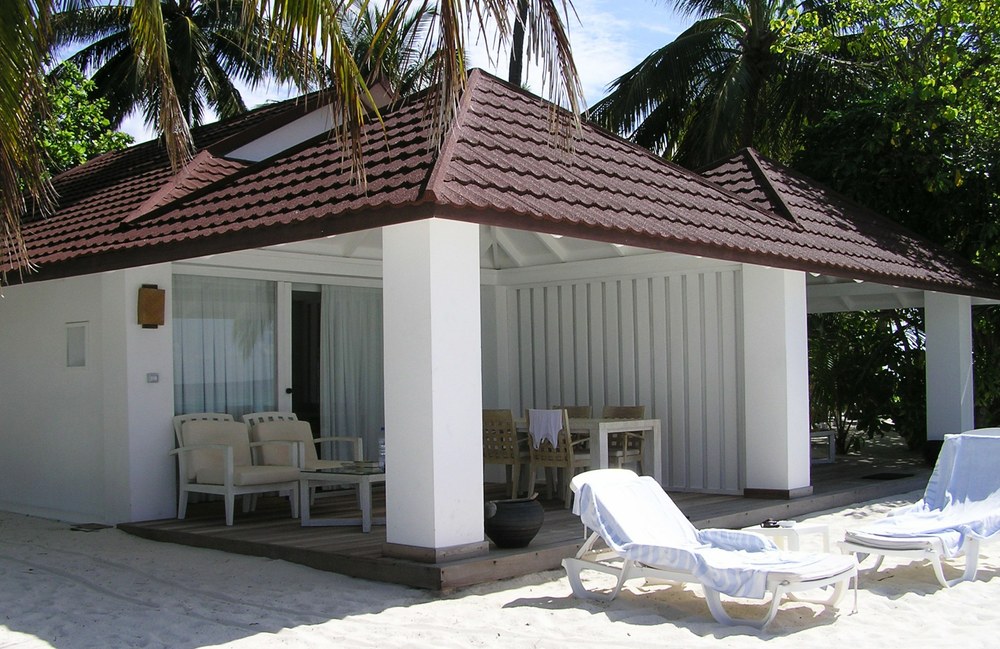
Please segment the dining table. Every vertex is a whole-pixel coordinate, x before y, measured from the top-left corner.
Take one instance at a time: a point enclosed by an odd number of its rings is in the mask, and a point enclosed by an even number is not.
[[[652,467],[652,477],[662,485],[663,476],[662,471],[663,462],[662,453],[662,425],[660,419],[650,418],[637,419],[583,418],[570,418],[569,422],[572,435],[585,435],[589,436],[590,460],[590,469],[598,469],[609,468],[609,435],[613,433],[630,432],[642,432],[644,439],[644,448],[643,467]],[[528,426],[526,418],[515,419],[515,424],[519,432],[528,434]]]

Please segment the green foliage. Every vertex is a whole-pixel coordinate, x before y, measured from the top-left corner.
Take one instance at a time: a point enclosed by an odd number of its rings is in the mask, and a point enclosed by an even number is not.
[[[53,175],[77,165],[105,152],[123,149],[133,142],[133,138],[128,134],[112,130],[106,113],[108,100],[101,98],[91,98],[95,86],[93,82],[85,78],[78,68],[70,64],[60,67],[60,74],[48,78],[46,88],[50,112],[39,124],[38,137],[45,154],[48,172]]]
[[[975,404],[975,419],[977,427],[1000,426],[1000,371],[996,368],[1000,368],[1000,306],[992,305],[973,307],[973,360]]]
[[[835,314],[814,314],[809,316],[810,415],[813,425],[826,422],[837,431],[838,452],[844,453],[866,437],[885,434],[890,428],[889,422],[915,448],[921,446],[925,432],[924,417],[922,336],[918,311],[884,311]]]
[[[851,52],[873,71],[879,81],[868,91],[844,97],[837,108],[811,127],[792,166],[970,260],[991,275],[1000,270],[1000,6],[973,0],[888,0],[876,3],[859,0],[844,0],[836,19],[837,29],[855,34],[850,43]],[[992,425],[1000,418],[1000,315],[994,308],[977,310],[974,325],[977,425]],[[924,394],[908,382],[899,383],[894,399],[923,404]],[[816,47],[827,46],[819,34]]]
[[[237,80],[253,87],[270,77],[282,81],[292,78],[295,66],[302,66],[308,79],[317,79],[317,69],[307,52],[281,58],[275,40],[281,38],[273,29],[273,23],[248,0],[161,0],[133,3],[116,0],[99,0],[72,4],[54,16],[55,48],[79,48],[68,60],[92,77],[99,94],[108,99],[111,124],[116,127],[134,110],[141,111],[148,124],[163,127],[166,112],[176,110],[187,126],[201,124],[208,107],[220,117],[230,117],[247,110],[236,84]],[[162,67],[167,76],[150,76],[156,67]]]
[[[803,128],[863,82],[863,69],[841,54],[844,47],[832,21],[834,3],[822,0],[673,0],[675,8],[700,18],[690,28],[610,84],[610,94],[592,108],[591,115],[595,122],[677,162],[695,168],[725,157],[749,145],[776,159],[785,160],[799,147]],[[799,37],[799,31],[820,32],[825,36]]]
[[[364,10],[352,11],[346,21],[348,28],[345,32],[345,39],[352,55],[370,90],[380,82],[393,99],[404,97],[426,88],[434,77],[439,61],[437,52],[429,52],[425,45],[426,35],[436,17],[435,11],[429,5],[421,5],[417,10],[405,15],[406,6],[399,4],[385,10],[369,4]],[[389,23],[396,25],[396,29],[388,30],[383,27]]]

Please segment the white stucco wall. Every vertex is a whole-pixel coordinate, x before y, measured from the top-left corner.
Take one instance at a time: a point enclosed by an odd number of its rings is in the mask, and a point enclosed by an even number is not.
[[[0,303],[0,425],[0,509],[77,522],[117,522],[161,517],[173,510],[173,465],[167,454],[171,444],[169,417],[172,413],[172,357],[169,326],[147,331],[135,324],[138,288],[143,282],[169,287],[169,267],[156,267],[6,287]],[[67,327],[68,323],[83,323],[86,328],[86,366],[67,368]],[[159,372],[160,383],[146,384],[146,372]]]

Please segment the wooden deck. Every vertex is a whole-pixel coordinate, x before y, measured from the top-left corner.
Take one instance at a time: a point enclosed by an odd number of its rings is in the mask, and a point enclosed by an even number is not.
[[[221,502],[191,504],[185,521],[173,519],[118,525],[126,532],[149,539],[290,561],[315,568],[357,577],[443,591],[558,568],[562,559],[576,553],[583,538],[579,520],[556,502],[542,502],[546,510],[544,527],[528,547],[520,550],[502,550],[491,547],[487,556],[430,564],[381,556],[386,528],[376,525],[368,535],[353,527],[302,528],[289,514],[287,501],[265,497],[255,513],[243,514],[238,508],[234,527],[225,527]],[[863,456],[840,458],[834,463],[812,465],[813,496],[790,500],[753,499],[734,496],[671,492],[671,497],[697,527],[720,527],[737,528],[756,524],[768,518],[789,519],[819,511],[924,488],[931,471],[919,458],[907,454],[899,444],[886,444]],[[360,516],[353,497],[349,492],[320,498],[314,510],[316,516]],[[384,489],[373,490],[374,515],[385,516]],[[502,485],[487,485],[487,496],[502,498]]]

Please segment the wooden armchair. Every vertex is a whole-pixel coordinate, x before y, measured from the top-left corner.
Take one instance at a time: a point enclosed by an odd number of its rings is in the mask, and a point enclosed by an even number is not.
[[[298,517],[299,467],[290,465],[265,465],[252,463],[251,448],[262,444],[251,444],[246,424],[234,421],[197,419],[181,423],[181,445],[170,453],[178,456],[178,519],[185,519],[189,492],[223,495],[227,527],[233,525],[235,496],[272,492],[289,492],[292,518]]]
[[[242,419],[250,428],[251,436],[255,441],[280,440],[302,441],[303,468],[310,469],[338,467],[349,461],[360,461],[364,459],[363,440],[358,436],[334,436],[314,437],[309,422],[298,420],[297,415],[291,412],[256,412],[243,415]],[[351,448],[350,460],[324,460],[319,458],[315,444],[329,442],[347,444]],[[282,452],[280,448],[270,448],[265,451],[272,455]],[[282,459],[273,457],[269,460]]]
[[[483,414],[483,458],[484,464],[497,464],[509,467],[507,479],[511,498],[516,498],[519,490],[520,466],[528,464],[529,458],[528,450],[522,440],[519,440],[511,411],[502,409],[484,409]]]

